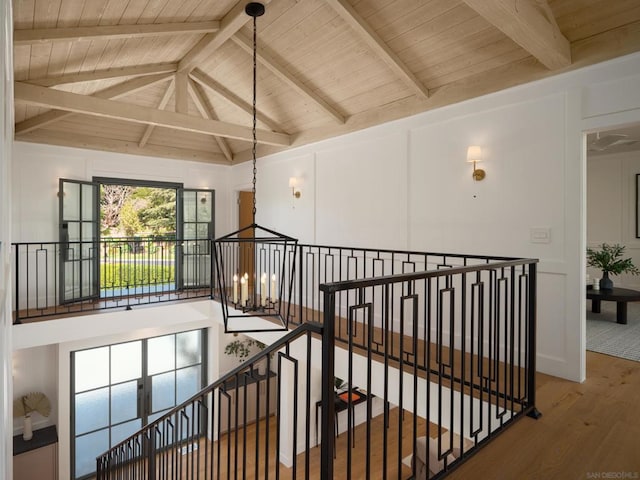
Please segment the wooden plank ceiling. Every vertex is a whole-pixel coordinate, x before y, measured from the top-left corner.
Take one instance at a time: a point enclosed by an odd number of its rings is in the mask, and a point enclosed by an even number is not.
[[[258,155],[262,155],[364,128],[640,50],[640,2],[636,0],[334,0],[266,0],[266,14],[258,19]],[[251,159],[252,21],[244,12],[245,0],[13,0],[16,140],[229,164]]]

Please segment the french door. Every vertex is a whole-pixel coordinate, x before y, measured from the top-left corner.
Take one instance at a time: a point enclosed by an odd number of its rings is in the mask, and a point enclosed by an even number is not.
[[[211,265],[212,259],[211,242],[214,238],[214,226],[215,194],[214,190],[200,189],[190,189],[180,188],[178,192],[178,238],[183,239],[178,248],[180,261],[177,266],[177,282],[178,288],[204,288],[211,286]]]
[[[91,299],[99,297],[99,189],[96,183],[65,179],[59,179],[59,240],[60,244],[59,295],[61,304]]]
[[[95,458],[146,425],[189,398],[202,389],[206,380],[206,352],[205,329],[178,333],[72,352],[72,409],[73,455],[72,464],[74,480],[94,475],[96,467]]]
[[[212,262],[211,241],[214,237],[215,191],[206,189],[186,189],[177,184],[118,179],[100,178],[93,182],[64,179],[59,179],[59,228],[60,256],[59,283],[58,295],[60,304],[64,304],[98,298],[100,294],[100,184],[121,184],[137,186],[151,186],[161,188],[176,188],[176,236],[178,241],[175,250],[175,289],[206,288],[211,286]]]

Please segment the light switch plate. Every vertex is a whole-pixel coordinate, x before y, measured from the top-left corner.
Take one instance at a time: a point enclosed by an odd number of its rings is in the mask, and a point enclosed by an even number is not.
[[[530,242],[533,243],[546,244],[550,243],[551,239],[551,229],[548,227],[530,227]]]

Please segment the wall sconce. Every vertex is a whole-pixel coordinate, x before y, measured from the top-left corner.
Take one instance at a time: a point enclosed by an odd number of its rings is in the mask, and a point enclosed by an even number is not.
[[[300,198],[301,194],[299,183],[298,179],[295,177],[290,177],[289,180],[289,186],[292,190],[292,193],[295,198]]]
[[[473,171],[472,176],[475,181],[479,181],[484,179],[486,175],[485,170],[476,168],[476,163],[482,161],[482,151],[480,146],[469,146],[467,152],[467,162],[473,163]]]

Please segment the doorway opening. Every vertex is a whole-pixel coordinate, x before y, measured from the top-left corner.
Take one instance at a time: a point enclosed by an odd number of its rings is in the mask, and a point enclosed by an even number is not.
[[[603,128],[586,135],[586,245],[597,253],[603,249],[603,245],[623,248],[620,259],[630,259],[635,266],[640,267],[640,131],[640,124]],[[599,287],[599,281],[603,274],[601,269],[587,264],[587,297],[593,299],[587,300],[586,323],[586,350],[636,361],[640,361],[640,303],[634,303],[640,296],[640,276],[622,272],[613,272],[613,290],[592,290]]]
[[[59,295],[61,304],[100,299],[119,299],[126,297],[145,295],[160,295],[189,288],[206,288],[211,286],[211,241],[214,237],[215,191],[206,189],[185,189],[183,184],[97,177],[91,182],[60,179],[60,244]]]

